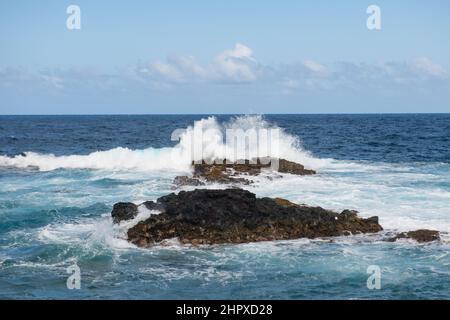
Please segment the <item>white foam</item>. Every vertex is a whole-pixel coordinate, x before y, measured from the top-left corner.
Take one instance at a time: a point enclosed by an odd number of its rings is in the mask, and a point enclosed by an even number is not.
[[[56,156],[52,154],[41,154],[33,152],[25,152],[25,155],[20,155],[13,157],[0,156],[0,166],[24,168],[31,167],[36,167],[42,171],[48,171],[60,168],[73,169],[92,169],[115,170],[140,170],[144,171],[153,170],[164,170],[175,169],[181,171],[189,171],[189,163],[184,161],[176,162],[172,161],[172,148],[164,148],[158,149],[150,148],[142,150],[133,150],[126,148],[119,147],[105,151],[99,151],[86,155]]]
[[[133,220],[124,221],[119,224],[113,224],[111,217],[107,214],[100,218],[82,219],[77,223],[61,223],[51,224],[39,229],[37,236],[38,240],[49,243],[69,244],[73,244],[87,247],[88,252],[93,245],[100,245],[115,249],[122,249],[135,248],[135,246],[126,240],[128,230],[139,222],[145,220],[151,215],[160,213],[154,210],[149,210],[141,204],[138,208],[138,214]]]
[[[450,190],[440,187],[440,183],[448,181],[448,174],[434,171],[434,164],[420,168],[413,165],[402,164],[390,165],[383,163],[375,163],[334,161],[324,168],[317,175],[300,177],[291,175],[284,175],[282,179],[274,179],[269,182],[264,176],[251,178],[257,183],[245,187],[259,196],[282,197],[294,202],[323,207],[337,211],[345,209],[353,209],[359,211],[362,217],[379,216],[381,224],[385,229],[403,231],[409,231],[417,229],[433,229],[445,232],[450,232],[449,210],[450,206]]]
[[[126,238],[126,233],[130,228],[134,226],[141,221],[143,221],[147,219],[152,215],[159,214],[160,212],[156,210],[151,210],[147,209],[144,205],[139,205],[138,208],[138,213],[136,217],[130,220],[127,220],[123,221],[117,225],[114,226],[115,230],[116,230],[115,234],[123,237]]]

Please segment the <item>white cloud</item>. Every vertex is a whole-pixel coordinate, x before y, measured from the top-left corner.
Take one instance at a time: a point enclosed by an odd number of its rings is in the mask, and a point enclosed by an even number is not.
[[[170,81],[177,82],[182,82],[183,78],[183,75],[176,65],[173,65],[169,63],[166,63],[157,61],[151,64],[150,68],[156,73]]]
[[[443,67],[427,58],[420,58],[410,61],[383,62],[373,63],[359,63],[345,62],[337,64],[332,68],[310,59],[298,63],[270,66],[261,64],[254,58],[252,49],[244,44],[236,43],[233,49],[226,50],[218,54],[209,64],[201,65],[191,56],[182,56],[170,57],[164,62],[156,62],[152,63],[142,71],[137,73],[149,80],[154,87],[167,88],[177,84],[213,83],[270,83],[277,84],[285,90],[292,92],[299,90],[327,90],[345,87],[354,89],[372,86],[378,88],[385,87],[389,88],[389,84],[402,85],[418,85],[429,78],[447,78],[449,72]]]
[[[302,65],[308,69],[309,70],[316,73],[322,74],[326,74],[328,71],[326,67],[312,60],[306,60],[302,62]]]
[[[213,65],[212,69],[217,71],[221,75],[223,75],[225,79],[229,79],[237,81],[253,81],[257,79],[255,67],[256,65],[256,61],[253,57],[253,53],[252,49],[244,45],[237,43],[233,50],[228,50],[222,53],[217,56]]]
[[[233,58],[240,59],[249,59],[254,61],[253,56],[252,58],[253,53],[252,49],[242,44],[238,43],[237,42],[234,49],[225,51],[218,56],[221,59]]]
[[[39,74],[40,79],[46,84],[57,89],[63,89],[64,87],[64,79],[58,76],[57,76],[50,74],[46,74],[40,73],[42,74]]]
[[[425,73],[432,76],[439,77],[445,77],[448,75],[448,71],[445,68],[438,64],[425,57],[421,57],[414,60],[411,65],[414,70]]]
[[[242,44],[237,43],[233,49],[225,51],[217,55],[211,63],[205,66],[200,65],[192,56],[182,56],[170,57],[164,62],[159,61],[150,64],[149,67],[141,68],[138,72],[143,75],[148,76],[155,81],[165,81],[171,83],[182,83],[203,81],[228,82],[248,82],[257,80],[257,62],[253,57],[253,53],[252,49]]]
[[[49,69],[38,71],[8,68],[0,70],[0,88],[35,88],[40,91],[44,88],[61,91],[90,90],[102,90],[106,91],[129,90],[136,88],[165,90],[183,86],[192,88],[196,87],[231,83],[236,85],[244,83],[258,92],[269,92],[288,94],[310,91],[330,91],[351,90],[355,92],[371,91],[376,92],[392,92],[404,90],[448,90],[450,83],[449,70],[427,58],[419,58],[408,61],[365,63],[342,62],[331,65],[325,65],[313,60],[306,60],[297,63],[270,65],[263,65],[254,58],[252,49],[238,42],[232,49],[221,52],[207,64],[200,64],[193,56],[172,56],[163,61],[159,61],[137,66],[110,75],[97,70],[85,69]]]
[[[194,77],[202,78],[208,78],[208,70],[203,67],[197,63],[194,57],[190,56],[183,56],[179,57],[175,57],[170,59],[171,62],[178,67],[179,70],[184,74],[190,75]]]

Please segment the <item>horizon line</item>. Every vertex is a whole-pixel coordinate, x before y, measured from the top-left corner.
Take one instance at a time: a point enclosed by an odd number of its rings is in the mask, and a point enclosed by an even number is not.
[[[349,112],[335,113],[329,113],[323,112],[325,113],[104,113],[82,114],[71,113],[57,114],[0,114],[0,117],[9,116],[197,116],[214,116],[218,115],[222,116],[231,115],[229,116],[238,115],[423,115],[428,114],[439,115],[450,114],[450,112],[369,112],[353,113]]]

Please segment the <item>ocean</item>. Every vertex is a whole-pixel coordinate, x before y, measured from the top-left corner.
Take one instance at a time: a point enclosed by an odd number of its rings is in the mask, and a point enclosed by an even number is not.
[[[357,114],[347,115],[222,115],[0,116],[0,299],[450,299],[450,114]],[[201,246],[181,246],[176,240],[147,249],[138,248],[125,241],[126,225],[113,225],[110,216],[113,204],[120,201],[144,202],[176,191],[172,183],[175,176],[189,173],[189,140],[171,141],[171,133],[176,130],[200,125],[222,132],[227,128],[278,128],[283,131],[280,138],[281,156],[318,171],[314,176],[285,176],[271,181],[256,178],[254,184],[242,187],[260,196],[281,197],[292,201],[334,210],[355,209],[362,217],[378,216],[385,231],[374,235],[355,235],[330,239],[304,239],[231,245]],[[423,228],[440,230],[442,241],[425,244],[404,240],[391,243],[382,240],[386,235]],[[68,268],[74,264],[80,268],[81,289],[68,289]],[[369,266],[379,266],[381,285],[379,289],[368,289]],[[212,154],[223,148],[223,142],[212,135],[208,141]],[[207,188],[224,188],[224,185],[211,185]]]

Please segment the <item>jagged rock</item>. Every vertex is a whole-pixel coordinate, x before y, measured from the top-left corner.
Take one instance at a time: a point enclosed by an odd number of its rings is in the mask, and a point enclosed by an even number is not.
[[[178,186],[184,186],[188,185],[193,186],[200,186],[205,185],[205,183],[196,178],[192,178],[187,176],[176,176],[173,183]]]
[[[141,204],[143,205],[149,210],[163,211],[164,210],[164,206],[162,204],[152,201],[147,201]]]
[[[116,203],[113,208],[111,215],[114,223],[118,223],[124,220],[129,220],[135,218],[138,213],[138,207],[136,204],[127,202],[119,202],[121,203]]]
[[[178,194],[173,193],[158,199],[156,203],[152,202],[151,206],[157,206],[162,213],[151,216],[128,230],[128,240],[139,246],[146,247],[170,238],[178,238],[182,243],[201,244],[241,243],[259,241],[338,236],[359,233],[373,233],[383,230],[375,218],[364,219],[357,216],[356,212],[345,210],[341,214],[321,208],[295,204],[285,199],[258,198],[251,192],[240,189],[212,190],[199,189],[192,191],[182,191]]]
[[[437,241],[440,240],[440,235],[439,231],[433,230],[422,229],[414,231],[404,232],[403,232],[392,238],[391,238],[387,240],[393,242],[399,239],[411,239],[415,240],[420,243],[427,242]]]
[[[227,184],[239,183],[244,184],[249,184],[252,182],[249,180],[244,178],[234,177],[236,174],[229,169],[224,165],[215,165],[201,164],[199,165],[194,165],[194,178],[199,179],[204,179],[208,182],[222,183]]]
[[[297,207],[301,205],[293,203],[288,200],[281,198],[276,198],[274,199],[277,204],[281,206],[291,207]]]
[[[242,160],[231,163],[227,163],[226,159],[221,161],[217,161],[211,164],[203,161],[199,163],[192,162],[193,172],[193,177],[183,176],[175,177],[174,184],[178,186],[191,185],[196,186],[204,184],[204,182],[231,184],[249,184],[253,181],[242,177],[235,177],[241,175],[255,176],[260,174],[262,169],[267,168],[274,168],[281,173],[287,173],[299,175],[311,175],[317,173],[313,170],[305,169],[303,165],[283,159],[257,158],[252,161],[246,160]]]
[[[211,164],[204,161],[201,163],[192,163],[194,170],[194,175],[202,176],[207,174],[213,171],[225,173],[227,172],[231,174],[241,174],[256,175],[260,174],[262,168],[269,168],[271,165],[271,163],[266,161],[262,162],[259,158],[251,162],[252,161],[247,160],[242,160],[231,163],[228,163],[226,159],[221,161],[217,161]]]
[[[303,165],[290,161],[283,159],[279,159],[279,163],[278,172],[283,173],[287,173],[299,175],[311,175],[316,174],[316,171],[312,170],[305,169]]]

